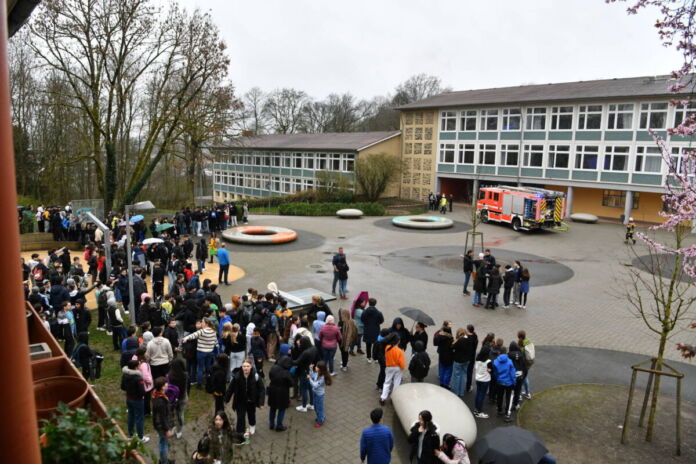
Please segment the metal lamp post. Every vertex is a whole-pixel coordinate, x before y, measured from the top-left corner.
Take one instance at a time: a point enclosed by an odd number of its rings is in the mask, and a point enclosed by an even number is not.
[[[129,303],[128,308],[131,320],[131,321],[136,322],[136,316],[134,312],[134,301],[133,280],[132,255],[130,221],[130,213],[131,209],[135,211],[150,210],[156,209],[154,205],[151,201],[143,201],[130,205],[125,205],[126,238],[127,256],[128,278]]]

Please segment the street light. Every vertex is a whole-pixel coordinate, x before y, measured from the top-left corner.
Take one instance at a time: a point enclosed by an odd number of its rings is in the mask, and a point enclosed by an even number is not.
[[[151,201],[143,201],[130,205],[125,205],[126,238],[127,254],[128,277],[129,303],[128,307],[131,321],[137,323],[137,319],[134,310],[133,272],[132,265],[131,237],[130,224],[130,213],[131,209],[135,211],[152,210],[156,208]]]

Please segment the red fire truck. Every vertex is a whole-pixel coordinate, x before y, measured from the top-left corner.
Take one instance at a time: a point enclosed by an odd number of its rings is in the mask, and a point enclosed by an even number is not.
[[[510,223],[515,231],[545,228],[559,228],[563,226],[562,222],[565,212],[565,193],[532,187],[498,186],[480,187],[477,205],[477,213],[484,223],[491,221]]]

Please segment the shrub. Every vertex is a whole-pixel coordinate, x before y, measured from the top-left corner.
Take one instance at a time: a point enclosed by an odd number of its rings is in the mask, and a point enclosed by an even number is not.
[[[279,214],[284,215],[313,216],[334,216],[338,210],[348,208],[361,209],[366,216],[383,216],[385,212],[384,206],[378,203],[288,203],[284,203],[279,206]]]

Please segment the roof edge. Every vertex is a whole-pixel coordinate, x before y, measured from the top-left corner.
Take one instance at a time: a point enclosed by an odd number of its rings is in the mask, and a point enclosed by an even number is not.
[[[363,147],[358,148],[357,150],[358,152],[366,149],[383,142],[389,140],[393,138],[401,135],[403,133],[399,130],[398,130],[393,134],[388,136],[382,139],[369,144]]]

